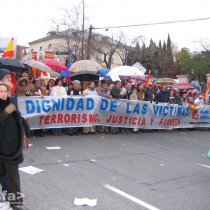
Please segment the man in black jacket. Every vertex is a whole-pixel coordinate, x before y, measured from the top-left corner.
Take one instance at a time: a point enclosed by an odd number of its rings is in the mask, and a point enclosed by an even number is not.
[[[157,94],[156,98],[157,102],[168,103],[169,103],[170,99],[170,97],[167,91],[167,87],[166,86],[162,86],[162,87],[161,91]]]
[[[123,89],[126,89],[122,87],[122,83],[120,81],[116,81],[114,87],[112,88],[110,93],[113,99],[122,99],[126,90],[124,92]],[[112,134],[116,134],[119,133],[119,129],[120,128],[116,127],[111,126],[110,129],[110,130]]]
[[[145,93],[144,101],[148,101],[152,102],[154,97],[153,85],[152,82],[148,85],[150,86],[146,88]]]

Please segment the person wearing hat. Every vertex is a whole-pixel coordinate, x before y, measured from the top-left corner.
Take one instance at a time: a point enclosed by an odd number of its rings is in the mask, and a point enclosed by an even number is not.
[[[29,81],[25,76],[24,78],[20,78],[18,81],[17,90],[16,88],[16,93],[18,97],[25,96],[29,93],[27,92],[30,92],[29,87]]]
[[[175,92],[174,101],[175,104],[182,105],[182,102],[180,94],[180,90],[176,90]]]
[[[74,80],[72,83],[73,87],[72,85],[72,89],[68,89],[70,90],[66,93],[71,96],[76,95],[82,95],[81,86],[81,84],[79,80]]]
[[[8,193],[13,195],[14,199],[10,200],[11,206],[15,209],[20,210],[18,209],[23,209],[22,204],[23,206],[23,201],[20,195],[21,190],[20,189],[20,181],[19,172],[18,168],[19,164],[23,162],[23,157],[22,150],[24,146],[24,139],[26,138],[25,134],[25,130],[23,122],[23,118],[21,116],[20,112],[17,110],[15,105],[11,103],[11,98],[9,97],[10,93],[10,86],[6,83],[0,82],[0,134],[1,132],[0,139],[0,167],[1,175],[7,175],[8,179]],[[0,184],[4,186],[5,183],[0,182]],[[6,173],[2,174],[3,170]]]
[[[81,84],[79,80],[75,80],[72,82],[73,88],[68,90],[67,94],[71,96],[82,96]],[[68,132],[67,130],[69,136],[78,135],[80,132],[80,128],[78,127],[72,127],[68,128]]]

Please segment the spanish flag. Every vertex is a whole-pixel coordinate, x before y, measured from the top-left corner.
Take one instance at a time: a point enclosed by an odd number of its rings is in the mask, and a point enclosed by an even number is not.
[[[210,88],[210,80],[208,80],[206,85],[206,89],[204,95],[204,97],[207,101],[208,97],[208,96]]]
[[[150,83],[150,71],[149,71],[146,82],[146,87],[148,87]]]
[[[2,54],[2,58],[14,58],[14,38],[12,38],[9,43],[6,49],[5,50],[3,56]]]

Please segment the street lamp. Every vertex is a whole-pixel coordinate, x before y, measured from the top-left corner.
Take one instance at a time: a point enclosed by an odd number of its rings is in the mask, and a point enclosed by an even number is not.
[[[85,9],[84,0],[82,0],[83,7],[83,11],[82,26],[82,48],[81,50],[82,52],[81,58],[83,61],[84,57],[84,26],[85,16],[84,12],[85,14]]]
[[[90,25],[89,30],[88,40],[87,47],[87,60],[91,59],[90,58],[90,51],[91,39],[93,27],[94,26]]]

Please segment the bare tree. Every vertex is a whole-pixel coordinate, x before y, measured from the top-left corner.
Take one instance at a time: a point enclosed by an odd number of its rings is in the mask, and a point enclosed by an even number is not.
[[[210,63],[210,40],[207,41],[199,41],[200,44],[203,49],[202,53]]]
[[[70,56],[72,62],[74,62],[79,59],[83,57],[83,48],[84,40],[87,36],[87,33],[85,29],[84,20],[88,19],[86,15],[85,17],[84,10],[84,0],[79,3],[80,4],[73,5],[68,9],[62,9],[63,11],[63,17],[58,21],[56,21],[52,20],[55,25],[56,25],[57,29],[57,35],[61,37],[66,42],[62,42],[58,43],[58,47],[57,48],[61,49],[65,52]]]
[[[123,64],[123,65],[127,65],[128,63],[129,52],[130,53],[134,53],[136,45],[141,41],[142,43],[143,37],[143,36],[139,35],[141,36],[134,37],[130,39],[128,38],[124,32],[121,32],[120,35],[120,39],[119,37],[120,42],[120,46],[119,47],[116,51],[120,58]],[[133,60],[132,64],[133,64],[137,61]],[[137,56],[141,56],[140,54]]]
[[[121,43],[120,40],[115,40],[113,35],[111,39],[110,37],[99,34],[95,34],[94,36],[93,34],[94,42],[92,44],[93,49],[98,53],[104,56],[103,57],[103,58],[100,60],[106,64],[106,68],[111,69],[111,67],[114,55],[117,53],[117,49],[119,48]]]

